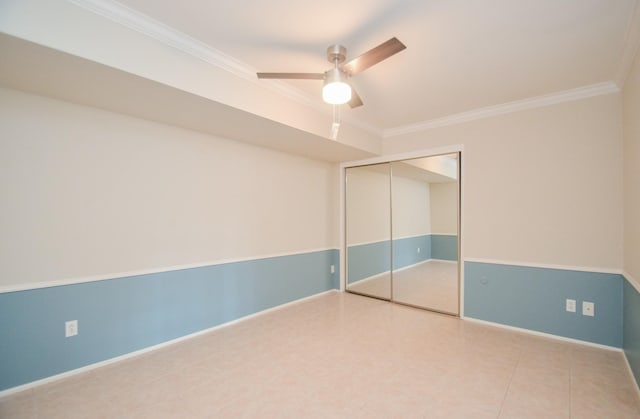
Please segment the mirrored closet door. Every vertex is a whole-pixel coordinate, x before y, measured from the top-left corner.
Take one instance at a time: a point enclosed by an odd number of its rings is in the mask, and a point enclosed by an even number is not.
[[[345,214],[346,224],[347,290],[357,293],[387,300],[391,300],[391,215],[390,164],[384,163],[366,166],[347,168],[345,177],[346,187],[346,203]]]
[[[394,301],[405,304],[456,315],[459,313],[458,236],[458,216],[459,198],[457,153],[448,155],[428,157],[392,163],[392,245],[393,249],[392,266],[392,292]]]
[[[459,315],[459,153],[427,157],[366,166],[346,168],[346,237],[347,291],[454,315]]]

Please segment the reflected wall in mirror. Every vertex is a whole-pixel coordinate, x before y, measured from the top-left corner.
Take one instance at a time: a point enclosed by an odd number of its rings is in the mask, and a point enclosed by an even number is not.
[[[347,291],[455,315],[459,313],[459,152],[451,154],[345,168],[346,286]]]
[[[394,301],[401,303],[455,315],[459,314],[458,235],[458,210],[459,206],[458,157],[457,153],[402,161],[392,163],[392,263],[392,293]]]
[[[345,188],[346,251],[347,275],[346,287],[348,291],[383,299],[391,300],[391,218],[390,163],[382,163],[373,165],[347,168],[345,174],[346,183]]]

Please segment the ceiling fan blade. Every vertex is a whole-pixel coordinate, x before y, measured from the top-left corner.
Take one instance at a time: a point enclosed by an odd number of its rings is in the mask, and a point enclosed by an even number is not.
[[[323,80],[325,76],[324,73],[272,73],[258,72],[256,76],[260,79],[312,79]]]
[[[351,89],[352,91],[352,96],[350,101],[348,103],[351,108],[355,108],[363,105],[363,103],[360,97],[352,85]]]
[[[350,75],[354,75],[359,73],[395,54],[405,49],[407,47],[396,38],[394,37],[389,40],[379,45],[357,57],[342,66],[342,69]]]

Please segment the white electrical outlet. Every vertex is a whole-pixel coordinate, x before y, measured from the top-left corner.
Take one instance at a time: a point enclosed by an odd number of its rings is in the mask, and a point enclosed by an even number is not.
[[[569,312],[576,312],[576,300],[572,299],[566,299],[566,311]]]
[[[65,324],[65,337],[69,337],[76,336],[78,333],[78,322],[77,320],[73,320],[71,321],[66,321]]]
[[[592,316],[592,318],[595,314],[595,305],[593,302],[583,301],[582,306],[582,314],[585,316]]]
[[[330,268],[330,273],[333,274],[335,273],[335,265],[331,265]]]
[[[421,251],[420,247],[417,248],[417,253],[420,253]]]

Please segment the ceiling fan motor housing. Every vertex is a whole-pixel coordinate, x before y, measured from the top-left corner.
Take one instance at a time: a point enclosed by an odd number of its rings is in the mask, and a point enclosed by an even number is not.
[[[340,45],[332,45],[327,48],[327,60],[332,63],[336,62],[341,63],[345,61],[346,57],[346,48]]]

